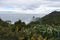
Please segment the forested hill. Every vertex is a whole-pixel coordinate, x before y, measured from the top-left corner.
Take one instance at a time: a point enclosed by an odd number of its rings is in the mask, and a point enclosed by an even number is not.
[[[55,11],[41,18],[39,17],[35,18],[34,15],[32,21],[28,24],[26,26],[25,22],[23,22],[20,20],[17,21],[13,24],[11,24],[11,21],[2,21],[4,20],[0,19],[0,40],[60,40],[60,17],[60,12],[59,11]],[[56,24],[53,26],[49,26],[53,24],[54,24]],[[50,24],[48,25],[44,25],[45,24]],[[54,26],[57,25],[59,25],[59,26]],[[43,25],[39,25],[42,24],[43,24]]]
[[[31,24],[36,24],[34,25],[38,24],[47,25],[45,24],[50,25],[60,25],[60,11],[54,11],[45,16],[41,18],[40,17],[38,18],[32,18],[36,20],[29,23]]]
[[[60,25],[60,11],[54,11],[45,16],[41,18],[42,24],[47,24],[52,25],[52,24],[56,25]]]

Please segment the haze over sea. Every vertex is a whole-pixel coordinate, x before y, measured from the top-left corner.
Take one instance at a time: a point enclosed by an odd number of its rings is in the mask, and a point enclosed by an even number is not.
[[[20,20],[25,22],[28,23],[31,21],[33,16],[37,17],[41,17],[45,15],[43,14],[0,14],[0,18],[5,21],[7,20],[11,20],[11,23],[15,23],[14,22],[19,20],[20,18]]]

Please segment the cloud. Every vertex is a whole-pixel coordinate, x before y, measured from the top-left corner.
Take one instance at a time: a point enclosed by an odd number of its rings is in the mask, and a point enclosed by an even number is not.
[[[59,6],[60,2],[59,0],[55,1],[57,0],[0,0],[0,11],[7,11],[5,12],[9,11],[14,13],[17,14],[25,13],[26,14],[40,14],[38,13],[43,14],[48,14],[48,13],[53,11],[56,10],[60,10],[60,4]]]
[[[45,0],[48,1],[60,1],[60,0]]]
[[[28,9],[32,9],[38,7],[40,0],[4,0],[0,1],[1,6],[5,6],[6,7],[7,6],[13,8],[17,8]]]

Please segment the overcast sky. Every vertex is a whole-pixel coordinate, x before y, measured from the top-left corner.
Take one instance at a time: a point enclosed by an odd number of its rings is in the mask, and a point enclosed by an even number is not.
[[[0,0],[0,11],[11,11],[16,14],[20,13],[31,14],[40,14],[38,13],[42,14],[40,13],[46,13],[56,10],[60,10],[60,0]],[[8,12],[8,14],[9,14],[9,13]]]
[[[5,16],[7,15],[5,14],[10,14],[10,15],[14,14],[17,15],[15,14],[20,14],[18,15],[23,14],[37,14],[41,16],[48,14],[49,13],[55,10],[60,10],[60,0],[0,0],[0,17],[2,13],[3,15],[1,16]],[[8,16],[11,17],[12,19],[16,16],[12,17],[10,16],[9,15],[7,16],[8,18]],[[2,19],[6,18],[4,19],[8,19],[5,17]],[[28,17],[27,15],[25,16]],[[24,16],[23,19],[25,18]],[[42,15],[42,14],[43,14],[44,15]],[[31,16],[32,15],[30,15],[30,16]],[[23,16],[21,16],[21,17],[22,17]]]

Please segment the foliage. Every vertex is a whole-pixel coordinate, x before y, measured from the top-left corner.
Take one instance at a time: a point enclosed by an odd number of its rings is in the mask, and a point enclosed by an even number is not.
[[[0,19],[0,40],[60,40],[60,25],[55,25],[54,23],[56,23],[57,24],[58,22],[60,23],[58,20],[58,17],[55,15],[54,14],[50,14],[42,18],[35,18],[35,17],[33,17],[35,19],[28,24],[26,25],[25,22],[22,22],[21,20],[16,21],[14,24],[12,24],[10,23],[11,21],[3,21],[2,19]],[[54,18],[56,16],[57,19],[55,21],[52,18]],[[56,12],[52,12],[52,13],[56,13]],[[53,17],[51,16],[54,15]],[[51,23],[52,25],[50,25]],[[49,19],[47,20],[47,19]],[[53,23],[53,22],[55,22]],[[57,14],[58,15],[58,14]],[[52,23],[53,23],[53,24]]]

